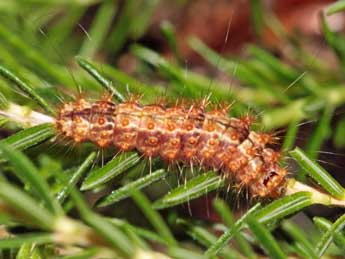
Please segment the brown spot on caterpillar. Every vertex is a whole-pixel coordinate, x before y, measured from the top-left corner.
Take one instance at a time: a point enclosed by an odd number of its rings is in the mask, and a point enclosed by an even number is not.
[[[190,137],[188,141],[189,144],[191,145],[195,145],[197,143],[197,139],[193,137]]]
[[[155,137],[150,137],[148,141],[151,146],[157,146],[158,142],[158,139]]]
[[[150,122],[147,124],[147,128],[150,130],[154,129],[155,125],[153,122]]]
[[[188,124],[184,127],[189,131],[191,131],[193,129],[193,125],[189,124]]]
[[[122,126],[124,127],[128,125],[129,125],[129,120],[127,119],[123,119],[122,122]]]
[[[168,129],[169,131],[173,131],[177,128],[176,127],[174,124],[170,123],[168,125]]]
[[[98,120],[98,124],[103,125],[105,122],[106,121],[102,118],[99,118]]]
[[[211,132],[215,130],[215,127],[213,125],[209,125],[206,127],[207,131]]]

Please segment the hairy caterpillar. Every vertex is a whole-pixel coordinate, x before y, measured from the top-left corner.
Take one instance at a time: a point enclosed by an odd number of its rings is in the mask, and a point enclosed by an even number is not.
[[[246,187],[253,197],[263,197],[274,198],[279,196],[285,191],[287,170],[279,166],[279,153],[266,146],[272,141],[271,135],[250,130],[251,120],[250,116],[240,118],[228,117],[228,107],[222,107],[208,111],[206,101],[188,106],[176,105],[169,107],[160,104],[142,105],[136,100],[130,100],[116,105],[109,96],[93,103],[81,98],[74,102],[65,103],[58,111],[56,126],[59,133],[73,139],[76,142],[90,141],[103,148],[114,146],[121,151],[135,150],[150,158],[158,156],[169,163],[179,162],[189,166],[199,166],[205,168],[215,169],[225,177],[233,180],[238,187]]]

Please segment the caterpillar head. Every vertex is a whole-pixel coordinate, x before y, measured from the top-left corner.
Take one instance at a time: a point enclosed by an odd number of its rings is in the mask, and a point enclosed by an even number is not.
[[[286,184],[286,179],[287,169],[280,167],[278,163],[270,164],[267,169],[266,167],[265,173],[259,178],[253,184],[249,186],[250,191],[254,196],[258,196],[264,198],[276,198],[282,195],[285,190]]]

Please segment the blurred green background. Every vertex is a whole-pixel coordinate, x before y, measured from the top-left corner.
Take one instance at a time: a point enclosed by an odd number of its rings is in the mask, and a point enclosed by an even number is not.
[[[12,103],[47,114],[66,101],[78,97],[78,88],[89,100],[97,100],[106,90],[115,92],[115,99],[122,100],[130,94],[143,94],[143,103],[152,103],[163,97],[174,103],[177,99],[198,100],[208,95],[213,103],[234,103],[230,116],[241,116],[250,112],[257,118],[256,129],[273,132],[280,138],[275,149],[281,149],[291,176],[312,186],[318,184],[333,196],[344,191],[339,184],[344,184],[345,113],[345,75],[344,1],[308,0],[263,1],[217,0],[176,1],[160,0],[2,0],[0,4],[0,98],[2,110]],[[48,125],[27,128],[2,118],[0,134],[1,177],[0,198],[5,205],[0,218],[4,231],[0,244],[1,258],[144,258],[144,250],[150,258],[164,258],[157,251],[175,258],[262,258],[318,258],[344,258],[343,209],[317,206],[301,211],[305,207],[318,203],[306,194],[301,193],[292,197],[276,201],[262,201],[266,208],[259,210],[255,202],[223,190],[224,181],[214,172],[192,174],[187,170],[186,179],[171,172],[157,159],[153,164],[153,174],[148,173],[147,162],[140,159],[137,153],[123,154],[113,160],[114,149],[100,153],[95,147],[87,143],[76,147],[60,141],[40,143],[54,135],[53,129]],[[330,173],[322,175],[323,170],[299,170],[297,164],[301,165],[303,161],[293,162],[287,153],[296,146],[301,147],[313,165],[319,163]],[[86,225],[71,224],[70,233],[65,220],[61,226],[57,222],[62,214]],[[67,239],[69,235],[94,237],[86,243]],[[241,231],[243,221],[252,232]],[[254,205],[255,215],[245,214]],[[281,220],[293,214],[298,214],[291,220]],[[143,189],[145,193],[133,192],[132,188]],[[99,209],[94,207],[97,200],[97,204],[108,207]],[[12,233],[18,238],[6,239]],[[227,243],[234,235],[236,242]],[[66,245],[58,238],[66,238]],[[40,202],[29,201],[34,198]],[[24,154],[16,150],[25,150]]]

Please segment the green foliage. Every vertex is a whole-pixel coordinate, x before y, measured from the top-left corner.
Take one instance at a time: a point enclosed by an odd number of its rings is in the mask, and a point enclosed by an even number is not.
[[[345,8],[345,1],[341,0],[338,1],[329,6],[327,10],[327,14],[330,15],[344,10]]]
[[[342,231],[345,225],[345,215],[344,215],[340,217],[332,224],[332,225],[322,236],[316,247],[316,251],[319,257],[320,257],[324,254],[326,250],[333,240],[333,239],[335,235],[336,234]]]
[[[125,172],[128,169],[141,161],[140,160],[138,153],[134,153],[129,155],[127,154],[121,155],[117,157],[109,162],[104,166],[91,172],[85,179],[81,187],[81,190],[88,190],[103,184],[109,181],[120,174]]]
[[[124,184],[124,186],[113,191],[107,196],[103,197],[102,199],[98,201],[98,206],[102,207],[103,206],[107,206],[130,196],[131,194],[131,190],[139,190],[143,188],[152,184],[153,183],[166,177],[167,172],[163,169],[161,169],[156,171],[138,179],[134,181]]]
[[[115,96],[118,100],[119,101],[124,101],[125,99],[121,93],[114,87],[113,87],[111,82],[103,77],[92,64],[87,61],[81,57],[77,57],[77,61],[80,66],[84,69],[100,83],[105,89]]]
[[[125,1],[122,5],[117,1],[71,1],[15,0],[0,4],[0,58],[1,124],[4,134],[12,133],[0,141],[0,219],[1,225],[0,258],[25,258],[162,258],[164,254],[173,258],[259,258],[263,253],[272,258],[285,258],[296,253],[301,258],[345,256],[344,215],[340,215],[335,222],[316,216],[308,223],[319,230],[312,239],[307,232],[312,231],[290,217],[296,214],[303,215],[306,208],[315,204],[330,206],[344,206],[344,188],[329,172],[316,162],[323,143],[331,137],[337,147],[344,148],[344,119],[338,121],[336,129],[332,126],[335,110],[345,104],[343,68],[345,63],[344,37],[331,31],[324,16],[320,17],[325,41],[338,58],[339,68],[329,66],[310,54],[295,44],[284,42],[292,49],[289,63],[278,58],[265,48],[253,44],[246,48],[246,57],[226,57],[215,52],[198,39],[190,39],[190,46],[209,63],[240,84],[230,88],[228,84],[184,68],[173,25],[166,21],[161,24],[160,29],[174,55],[176,63],[144,45],[127,43],[141,38],[148,27],[151,15],[160,1],[156,0]],[[129,92],[143,95],[143,102],[147,103],[163,95],[172,100],[177,98],[198,99],[212,93],[210,100],[216,102],[237,102],[232,109],[232,115],[242,115],[250,109],[258,115],[258,128],[270,130],[288,127],[282,147],[302,169],[296,176],[301,182],[289,179],[286,195],[274,200],[248,200],[234,192],[228,182],[215,171],[203,172],[198,168],[184,171],[168,168],[159,160],[148,162],[135,152],[114,155],[114,150],[99,150],[87,144],[81,144],[75,147],[56,136],[56,130],[47,116],[53,116],[60,99],[66,101],[71,99],[70,93],[99,97],[105,91],[121,102],[126,99]],[[134,75],[140,75],[140,80],[118,69],[113,65],[96,61],[100,52],[112,58],[121,54],[125,48],[138,64]],[[251,12],[258,41],[268,21],[261,1],[251,1]],[[202,218],[195,217],[190,208],[196,198],[209,197],[223,223],[214,224],[207,215],[213,207],[200,207]],[[311,135],[302,148],[295,148],[300,123],[305,120],[315,120]],[[98,4],[86,36],[78,37],[75,32],[81,19],[93,4]],[[327,15],[343,10],[345,1],[339,1],[328,8]],[[239,205],[244,199],[250,205],[241,214]],[[321,190],[308,186],[313,180]],[[284,235],[276,235],[275,230],[283,231]],[[41,16],[51,11],[51,16]],[[192,214],[182,213],[191,210]]]
[[[316,259],[318,257],[312,245],[309,241],[307,236],[300,230],[298,226],[293,223],[289,221],[285,221],[282,225],[282,229],[286,232],[287,232],[289,236],[293,239],[295,243],[294,245],[296,250],[302,250],[304,255],[308,258]]]
[[[0,74],[4,77],[9,80],[20,88],[23,92],[28,94],[31,97],[37,101],[37,103],[41,105],[48,113],[53,114],[54,114],[54,111],[46,101],[41,97],[39,95],[32,87],[28,85],[16,76],[11,72],[5,68],[1,67],[0,68]]]
[[[271,258],[278,259],[282,259],[287,258],[287,256],[281,249],[278,244],[268,230],[254,218],[252,217],[248,217],[247,222],[248,226],[253,233],[256,238],[256,239],[260,240],[260,243],[264,249]]]
[[[296,148],[290,152],[291,156],[296,160],[303,169],[326,190],[331,194],[334,196],[340,198],[338,199],[343,199],[345,194],[345,191],[343,187],[325,170],[319,165],[315,163],[308,157],[306,155],[302,150],[297,147],[298,148]]]
[[[10,136],[5,139],[1,140],[1,144],[2,143],[9,145],[18,150],[23,150],[31,147],[38,144],[51,137],[54,135],[54,131],[52,125],[50,124],[42,124],[37,126],[36,126],[22,130],[17,133]]]
[[[205,173],[196,177],[174,189],[153,204],[154,208],[158,209],[162,209],[184,203],[208,193],[224,186],[224,180],[218,175],[214,172],[208,172],[210,173]]]

